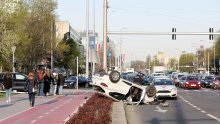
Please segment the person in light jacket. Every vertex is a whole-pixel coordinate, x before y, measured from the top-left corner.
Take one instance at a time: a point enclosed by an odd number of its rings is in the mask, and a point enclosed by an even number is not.
[[[29,72],[27,81],[26,82],[26,89],[29,95],[29,98],[30,106],[33,107],[35,103],[35,96],[37,92],[38,87],[37,89],[38,84],[37,86],[37,81],[34,75],[34,72]]]

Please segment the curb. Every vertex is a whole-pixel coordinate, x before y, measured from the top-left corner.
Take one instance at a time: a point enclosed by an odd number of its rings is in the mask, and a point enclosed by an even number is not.
[[[113,106],[112,117],[112,124],[127,124],[127,121],[125,113],[124,105],[123,101],[118,101],[120,102],[113,102]]]

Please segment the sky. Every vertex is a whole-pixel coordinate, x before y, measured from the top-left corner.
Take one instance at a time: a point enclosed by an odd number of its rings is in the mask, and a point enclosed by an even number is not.
[[[208,32],[210,27],[214,28],[214,32],[220,30],[220,7],[219,9],[220,1],[218,0],[108,0],[109,5],[108,12],[108,31],[132,31],[141,32],[171,32],[172,28],[176,28],[176,32]],[[209,40],[208,35],[203,36],[199,35],[181,36],[177,35],[176,40],[172,40],[171,35],[164,36],[158,35],[154,36],[148,35],[109,35],[109,38],[115,42],[117,51],[118,53],[121,43],[121,50],[124,55],[125,53],[125,62],[128,62],[132,60],[145,60],[148,55],[154,56],[158,51],[165,52],[167,56],[172,57],[180,55],[182,51],[194,53],[198,49],[200,45],[204,45],[206,49],[207,48],[213,46],[215,40]],[[56,12],[59,18],[64,21],[69,21],[71,25],[74,29],[86,30],[86,0],[57,0],[58,6]],[[103,31],[103,0],[95,0],[95,30],[99,35],[99,41],[102,41]],[[89,0],[89,29],[93,31],[94,19],[94,0]]]

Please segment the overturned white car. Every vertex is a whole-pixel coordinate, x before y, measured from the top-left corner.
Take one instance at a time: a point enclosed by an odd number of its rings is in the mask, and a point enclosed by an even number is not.
[[[104,95],[111,98],[116,101],[118,101],[122,100],[127,103],[130,104],[137,104],[143,103],[148,104],[155,101],[156,99],[156,88],[153,86],[143,86],[129,81],[124,79],[120,78],[120,73],[117,71],[113,71],[108,75],[105,73],[101,72],[94,75],[93,75],[91,84],[94,88],[95,90]]]

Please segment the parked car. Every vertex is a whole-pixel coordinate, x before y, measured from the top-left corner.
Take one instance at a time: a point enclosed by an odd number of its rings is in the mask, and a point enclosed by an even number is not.
[[[75,88],[76,90],[77,86],[77,76],[71,76],[69,77],[65,80],[64,87],[73,88]],[[78,87],[82,87],[82,86],[86,88],[88,88],[90,85],[90,80],[89,80],[86,78],[82,76],[79,76],[78,79]]]
[[[214,80],[211,86],[212,89],[220,89],[220,76],[216,76],[214,79]]]
[[[107,74],[103,75],[98,73],[94,75],[92,79],[93,81],[91,84],[98,93],[102,94],[116,101],[120,101],[120,100],[124,101],[129,104],[136,104],[145,103],[147,104],[155,101],[156,95],[156,88],[153,86],[144,86],[131,82],[131,81],[120,78],[121,77],[119,72],[117,71],[112,71],[108,76]]]
[[[201,84],[199,80],[198,81],[198,77],[192,75],[188,75],[184,78],[185,77],[181,77],[185,79],[186,80],[182,80],[182,87],[188,89],[200,89],[201,88]]]
[[[173,84],[174,82],[175,86],[179,86],[181,81],[180,82],[180,78],[186,75],[187,74],[181,73],[177,73],[179,74],[174,75],[173,80]]]
[[[201,83],[202,87],[211,87],[213,83],[214,79],[214,77],[212,76],[203,76],[201,80]]]
[[[167,97],[172,98],[176,100],[177,98],[177,89],[175,85],[171,79],[169,78],[158,78],[154,80],[153,84],[155,87],[157,91],[156,95],[158,98],[162,98]]]
[[[12,89],[12,90],[25,91],[26,81],[28,77],[28,76],[22,73],[12,73],[13,82]],[[3,79],[4,73],[0,73],[0,83],[2,83]]]

